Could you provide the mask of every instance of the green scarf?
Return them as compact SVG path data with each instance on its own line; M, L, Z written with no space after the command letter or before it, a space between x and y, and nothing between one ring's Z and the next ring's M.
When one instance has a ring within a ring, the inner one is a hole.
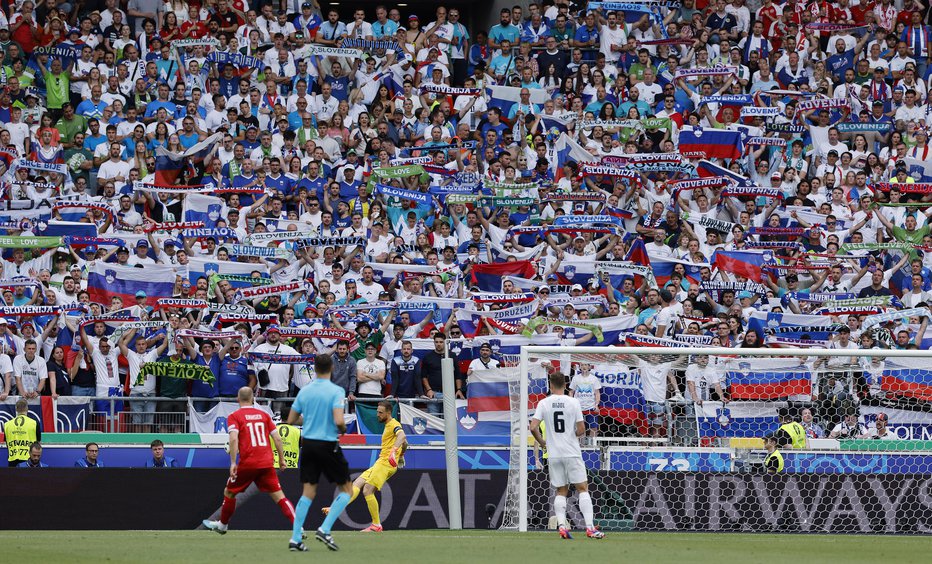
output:
M545 325L550 325L579 328L593 333L599 343L603 342L604 338L600 327L592 325L577 322L563 321L551 319L546 317L538 316L529 321L522 333L526 337L531 337L538 326Z

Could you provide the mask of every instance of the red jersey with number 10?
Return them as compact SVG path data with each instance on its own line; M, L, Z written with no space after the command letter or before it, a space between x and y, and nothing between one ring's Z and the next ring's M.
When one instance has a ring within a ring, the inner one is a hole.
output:
M239 468L243 469L258 468L274 468L270 432L277 427L271 417L265 412L254 407L243 407L232 413L227 420L228 431L238 431L239 460Z

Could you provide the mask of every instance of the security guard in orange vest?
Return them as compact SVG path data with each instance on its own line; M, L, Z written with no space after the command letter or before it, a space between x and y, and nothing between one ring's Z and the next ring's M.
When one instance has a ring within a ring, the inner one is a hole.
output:
M29 459L30 446L41 439L41 433L37 421L28 415L28 402L24 399L20 399L15 403L16 416L4 424L4 433L8 451L8 462L10 467L16 467Z

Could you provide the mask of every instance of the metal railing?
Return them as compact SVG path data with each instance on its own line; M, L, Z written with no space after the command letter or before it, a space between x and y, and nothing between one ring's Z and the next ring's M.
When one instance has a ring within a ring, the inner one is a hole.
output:
M192 397L173 398L158 396L86 396L90 408L82 430L112 433L184 433L190 430L189 404L199 413L205 413L220 403L236 404L236 397L218 397L214 398ZM386 399L424 409L437 417L442 417L442 399L416 398L359 398L347 401L347 412L354 413L356 404L374 405ZM260 396L255 399L257 404L267 406L284 421L295 396L273 398ZM438 406L431 410L426 406Z

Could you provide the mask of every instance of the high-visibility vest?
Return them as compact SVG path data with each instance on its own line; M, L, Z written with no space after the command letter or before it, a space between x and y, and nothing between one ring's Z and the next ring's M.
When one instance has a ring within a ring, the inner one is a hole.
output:
M287 468L298 468L298 464L301 440L300 428L291 425L284 424L276 426L283 444L283 451L285 458ZM274 441L272 441L272 449L275 469L279 467L279 459L277 450L274 445Z
M779 450L775 450L766 457L764 465L768 472L775 460L776 467L775 472L779 473L783 472L784 468L784 461L782 455Z
M805 429L797 422L790 422L780 426L780 429L787 433L791 440L791 444L793 448L802 449L806 448L806 436Z
M11 462L28 460L30 445L37 441L37 422L33 419L25 415L18 415L4 425L4 433L8 451L8 460Z

